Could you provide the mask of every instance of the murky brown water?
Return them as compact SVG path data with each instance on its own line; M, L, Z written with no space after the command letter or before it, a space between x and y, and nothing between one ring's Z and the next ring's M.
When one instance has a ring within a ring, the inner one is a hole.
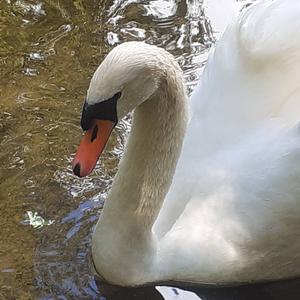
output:
M200 0L161 0L151 1L129 0L101 0L93 1L47 0L43 1L8 0L0 2L0 200L0 299L101 299L89 269L88 260L91 232L100 212L106 194L109 188L124 146L126 134L130 127L130 120L123 120L115 132L98 166L91 176L83 180L72 175L71 160L81 134L79 125L82 102L91 76L102 59L116 44L131 40L142 40L163 47L175 55L184 70L190 90L197 81L197 72L205 62L208 49L215 40Z

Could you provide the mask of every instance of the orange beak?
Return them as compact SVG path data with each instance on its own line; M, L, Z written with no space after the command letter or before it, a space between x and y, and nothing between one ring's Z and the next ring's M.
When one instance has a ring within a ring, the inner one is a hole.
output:
M80 177L84 177L90 174L94 168L103 150L114 127L115 123L111 121L105 120L94 120L93 124L89 130L85 134L79 146L76 154L72 164L74 174Z

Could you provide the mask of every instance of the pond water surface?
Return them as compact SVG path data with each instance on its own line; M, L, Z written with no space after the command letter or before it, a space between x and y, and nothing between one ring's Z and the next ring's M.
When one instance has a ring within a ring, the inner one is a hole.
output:
M125 41L136 40L143 41L163 47L175 55L184 71L190 93L199 78L199 72L205 63L208 51L223 25L219 18L215 28L208 14L208 9L201 0L155 0L151 1L129 0L101 0L93 1L47 0L43 1L7 0L0 3L0 169L0 299L103 299L89 268L89 249L93 227L99 216L106 194L109 189L124 147L126 136L130 128L130 117L121 121L113 135L95 171L88 178L78 179L72 174L71 163L77 145L81 135L80 118L82 104L91 76L106 54L116 45ZM162 299L156 291L145 289L142 295L121 293L120 299ZM230 13L230 0L221 0L213 4L225 21ZM174 297L169 299L179 299L178 291L172 290ZM164 291L165 297L171 291Z

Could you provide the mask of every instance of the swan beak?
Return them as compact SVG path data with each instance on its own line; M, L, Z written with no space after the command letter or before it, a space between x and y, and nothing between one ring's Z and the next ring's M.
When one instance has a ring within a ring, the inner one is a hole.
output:
M101 154L116 123L108 120L95 120L89 130L87 130L79 146L76 154L72 164L74 174L79 177L84 177L90 174L96 165L97 161Z

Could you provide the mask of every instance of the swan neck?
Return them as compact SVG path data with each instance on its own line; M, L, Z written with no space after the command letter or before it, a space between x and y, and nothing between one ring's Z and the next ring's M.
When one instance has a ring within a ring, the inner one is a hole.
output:
M109 196L109 202L114 208L130 214L130 220L134 220L138 221L139 225L149 229L153 224L158 214L171 182L181 148L187 121L186 97L183 84L172 86L166 80L152 96L135 110L133 119L132 130L127 143L126 150L122 159Z
M177 81L171 78L165 80L154 94L134 111L132 129L127 142L125 152L122 158L110 192L105 203L103 211L94 232L93 243L93 258L98 272L104 276L106 280L120 284L151 282L151 276L157 273L152 269L158 266L154 263L157 252L157 238L151 229L157 217L166 194L170 186L182 145L187 123L187 98L181 72L175 77ZM112 270L111 265L124 267Z

